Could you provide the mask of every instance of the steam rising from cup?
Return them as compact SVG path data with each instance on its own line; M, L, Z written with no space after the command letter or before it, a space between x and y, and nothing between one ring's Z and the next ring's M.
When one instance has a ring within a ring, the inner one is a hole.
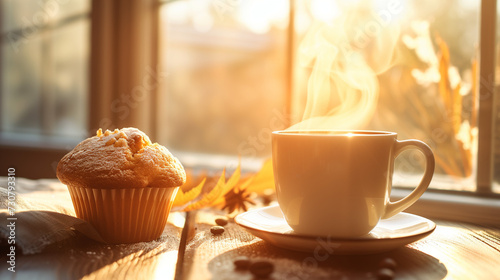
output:
M387 70L394 64L396 55L396 44L399 38L400 28L390 11L402 11L392 9L375 12L368 8L360 7L355 9L350 9L328 22L318 21L311 26L301 43L298 50L298 62L300 66L310 68L311 70L307 86L307 99L305 109L301 121L288 128L295 130L349 129L359 129L367 125L375 113L379 95L379 87L377 75Z

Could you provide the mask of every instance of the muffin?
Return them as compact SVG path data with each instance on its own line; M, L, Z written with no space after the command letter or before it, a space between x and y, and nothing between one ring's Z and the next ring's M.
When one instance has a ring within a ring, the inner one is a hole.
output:
M77 217L87 221L92 224L106 242L114 244L147 241L157 239L162 233L166 223L169 212L178 189L185 181L186 177L184 169L180 162L164 147L156 143L152 143L147 135L136 128L123 128L112 131L99 129L97 135L83 141L61 159L57 167L57 176L61 182L67 186L70 193Z

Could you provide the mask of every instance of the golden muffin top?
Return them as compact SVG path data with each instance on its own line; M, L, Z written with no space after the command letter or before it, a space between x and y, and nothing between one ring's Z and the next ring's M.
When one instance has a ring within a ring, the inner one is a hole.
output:
M164 146L151 142L148 136L137 128L129 127L112 131L106 130L103 134L102 129L97 130L97 135L83 141L61 159L57 167L57 176L62 183L75 186L93 188L142 188L147 187L162 188L182 186L187 178L182 164Z

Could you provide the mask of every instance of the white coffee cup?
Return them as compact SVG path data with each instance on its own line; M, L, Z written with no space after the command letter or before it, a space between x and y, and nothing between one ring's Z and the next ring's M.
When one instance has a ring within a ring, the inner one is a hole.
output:
M346 238L366 235L376 226L380 219L389 218L404 210L418 200L427 188L432 178L435 165L433 152L424 142L417 140L397 141L397 133L378 131L274 131L272 135L272 156L276 189L278 203L290 227L298 234ZM426 160L426 165L423 177L420 183L407 197L395 202L390 202L390 196L395 159L402 151L413 148L422 152Z

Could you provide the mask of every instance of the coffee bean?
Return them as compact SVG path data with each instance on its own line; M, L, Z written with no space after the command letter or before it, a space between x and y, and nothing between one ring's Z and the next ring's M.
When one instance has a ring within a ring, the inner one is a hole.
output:
M224 226L228 224L228 220L225 218L217 218L216 220L215 218L215 223L220 226Z
M267 261L257 261L251 264L249 269L252 274L257 277L262 278L267 278L274 270L274 265L271 263Z
M223 233L224 233L225 230L224 227L220 226L212 226L210 230L213 235L219 235Z
M233 262L235 266L236 269L241 270L247 270L250 266L251 263L249 258L245 256L240 256L236 258L235 258Z
M395 260L391 258L385 258L379 263L379 267L382 268L387 268L393 270L397 267L397 264Z
M381 268L377 273L377 279L382 280L392 280L394 277L394 271L388 268Z

